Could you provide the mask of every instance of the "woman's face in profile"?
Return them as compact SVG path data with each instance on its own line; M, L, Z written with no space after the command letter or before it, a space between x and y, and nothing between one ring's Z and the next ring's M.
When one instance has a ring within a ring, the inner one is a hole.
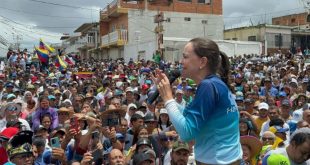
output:
M185 47L183 53L183 58L181 59L181 63L183 67L182 76L183 77L190 78L194 75L197 74L200 68L201 64L201 59L203 59L199 57L195 54L194 49L192 43L188 43Z

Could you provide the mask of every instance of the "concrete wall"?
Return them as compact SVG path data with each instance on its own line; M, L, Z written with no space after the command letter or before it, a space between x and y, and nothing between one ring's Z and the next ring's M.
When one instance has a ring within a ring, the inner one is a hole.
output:
M156 43L153 39L153 41L141 42L133 44L128 44L124 46L124 58L127 63L130 59L131 57L135 62L138 58L139 51L141 54L144 50L145 54L145 60L151 60L156 49Z
M255 27L247 27L245 28L235 29L229 30L224 32L224 39L227 40L231 40L235 39L241 41L248 41L248 37L251 36L256 36L257 41L260 36L260 29Z
M212 39L223 39L223 27L224 29L223 17L220 15L198 14L194 13L168 12L164 12L165 18L170 18L170 22L163 23L164 29L164 36L167 37L192 38L197 37L206 37ZM136 31L140 32L140 42L143 42L152 40L156 40L156 36L154 30L157 25L153 22L154 16L158 13L155 11L149 11L133 10L133 9L128 11L128 33L129 43L135 43L136 38L135 33ZM184 18L186 17L190 17L192 21L185 21ZM202 24L202 20L207 20L207 25Z
M119 58L123 57L122 51L121 48L110 48L108 51L108 56L109 58L114 60Z

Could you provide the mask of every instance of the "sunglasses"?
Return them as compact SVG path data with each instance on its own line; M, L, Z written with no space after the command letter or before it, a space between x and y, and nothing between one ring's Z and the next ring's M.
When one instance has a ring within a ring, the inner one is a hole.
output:
M262 140L265 141L273 141L274 139L275 138L263 137L262 136Z
M6 109L6 110L10 111L14 111L18 110L18 108L14 106L11 106Z

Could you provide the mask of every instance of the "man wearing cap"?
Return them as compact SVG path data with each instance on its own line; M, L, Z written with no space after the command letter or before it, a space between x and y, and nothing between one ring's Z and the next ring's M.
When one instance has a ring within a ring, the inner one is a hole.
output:
M9 127L5 129L0 133L0 162L1 165L7 162L8 162L8 156L6 151L7 143L11 137L12 137L16 134L18 133L19 129L15 127Z
M13 164L18 165L33 165L34 161L34 158L32 148L32 135L33 135L31 131L22 131L13 136L12 138L9 142L7 149L7 151L9 158L10 162L7 162L5 165Z
M291 120L291 113L290 115L291 111L290 113L291 109L291 105L289 100L288 99L284 99L283 101L282 99L280 110L280 114L282 119L286 122L289 122L287 121Z
M185 108L186 104L186 102L183 97L184 93L182 89L177 89L175 92L175 99L179 107L179 109L183 110Z
M179 140L177 140L172 144L172 148L170 152L167 153L164 159L164 165L187 165L189 156L190 154L190 149L188 144Z
M267 103L263 102L258 105L259 116L254 119L256 123L258 128L257 133L260 133L263 123L267 121L268 119L268 115L269 105Z
M148 95L149 86L147 84L143 84L141 87L141 92L140 96L139 103L143 103L148 97L147 93Z
M57 109L58 109L59 105L58 107L56 103L56 97L54 95L50 95L48 96L50 107Z
M133 159L133 165L144 165L148 164L152 165L150 164L154 163L149 154L143 153L139 153L135 155Z
M276 88L272 87L271 79L270 78L266 78L264 82L264 87L262 87L260 92L260 96L269 96L276 97L278 94L278 90Z
M4 111L3 117L4 118L0 119L0 131L1 131L7 127L5 126L9 123L18 123L22 124L19 126L24 130L31 130L28 122L25 120L19 117L21 112L21 106L15 103L8 103L8 104L2 107L1 110L3 113Z
M6 92L5 93L9 94L13 93L14 84L11 82L10 82L6 84Z
M132 87L127 87L125 91L126 95L126 98L123 102L123 104L127 105L131 103L135 103L134 100L134 91Z
M302 128L300 129L295 131L291 136L290 142L288 146L284 148L278 148L274 150L272 150L268 153L265 156L263 160L263 165L268 163L265 161L268 161L268 157L273 155L276 154L280 154L288 158L290 163L290 165L309 165L310 163L310 128Z
M268 131L270 127L269 125L271 120L278 119L280 116L280 112L279 108L275 106L271 106L270 108L269 106L268 115L269 120L263 123L262 127L261 128L260 134L259 134L261 138L263 136L264 132ZM289 125L286 123L284 123L283 128L285 128L289 129ZM288 131L287 138L288 140L290 135L290 134Z

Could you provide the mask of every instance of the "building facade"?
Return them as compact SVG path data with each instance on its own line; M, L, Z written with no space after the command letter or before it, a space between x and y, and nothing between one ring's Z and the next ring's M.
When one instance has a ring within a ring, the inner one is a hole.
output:
M308 13L306 12L302 13L295 14L282 16L280 17L276 17L272 18L272 24L275 25L291 26L295 26L306 25L308 24L307 19Z
M155 0L133 1L115 0L100 12L100 28L101 44L100 49L102 58L110 58L114 59L122 57L127 61L131 58L135 60L140 59L152 59L153 55L158 48L158 36L155 32L159 29L163 31L163 38L168 37L188 38L201 37L205 37L213 39L223 39L223 29L224 25L222 15L222 0ZM164 18L165 21L160 25L154 22L154 16L160 12L163 12ZM166 49L165 40L164 39L163 49Z
M307 22L308 14L307 12L303 12L305 13L301 13L289 15L278 17L276 17L272 19L272 23L276 25L281 25L290 26L292 27L291 44L291 51L294 53L296 53L297 49L305 50L306 48L310 48L310 25L308 21Z
M226 40L251 41L258 41L262 43L264 52L262 53L267 54L271 54L276 52L280 50L285 53L289 51L291 47L291 39L292 27L287 26L273 25L262 24L260 25L248 27L243 27L225 30L224 33L224 39Z

